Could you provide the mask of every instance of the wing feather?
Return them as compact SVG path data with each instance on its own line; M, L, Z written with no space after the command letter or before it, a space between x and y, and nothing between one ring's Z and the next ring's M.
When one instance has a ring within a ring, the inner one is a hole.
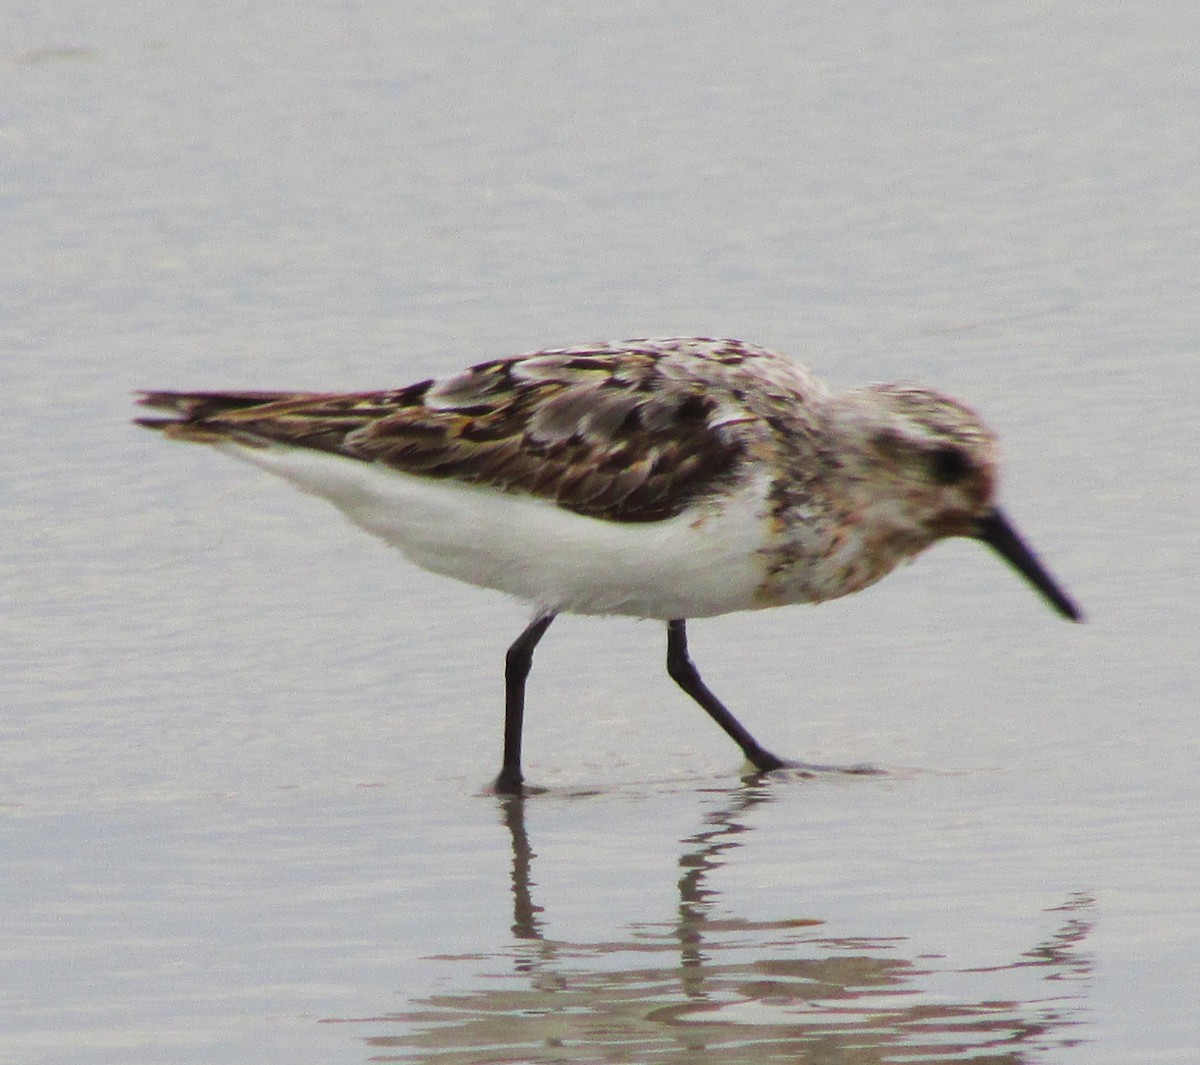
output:
M739 478L751 443L767 429L744 405L712 355L711 373L688 372L710 355L645 344L619 348L568 349L482 363L457 375L390 391L347 394L239 392L144 393L142 403L172 411L177 417L140 419L141 423L181 439L208 441L225 438L261 445L275 442L327 451L420 476L452 479L545 498L572 512L620 522L651 522L673 517L699 498L716 492ZM725 369L753 356L777 358L750 348L725 351Z

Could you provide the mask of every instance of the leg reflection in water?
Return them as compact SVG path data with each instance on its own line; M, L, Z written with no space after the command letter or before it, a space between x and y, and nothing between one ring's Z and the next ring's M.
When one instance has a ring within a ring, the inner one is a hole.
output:
M1013 1063L1031 1061L1046 1049L1080 1042L1092 961L1086 951L1093 899L1081 893L1052 909L1059 921L1055 932L1001 966L960 967L900 935L837 936L819 916L802 912L772 921L738 916L729 897L710 883L714 873L737 862L739 849L754 846L753 810L773 797L769 784L753 782L727 790L700 830L684 840L678 855L677 906L673 918L659 923L626 922L624 933L601 943L555 939L547 930L552 921L534 901L537 884L526 816L538 809L539 800L515 795L496 798L511 841L512 942L497 948L461 988L411 1000L406 1010L374 1019L369 1045L403 1052L399 1059L480 1063L507 1060L541 1062L583 1060L681 1060L700 1049L719 1054L722 1063L801 1062L818 1053L830 1060L934 1057L940 1062L976 1062L982 1054L1000 1054ZM1028 993L1021 1000L1012 996L1020 970ZM497 975L498 964L507 957L509 973ZM597 890L581 878L579 891Z

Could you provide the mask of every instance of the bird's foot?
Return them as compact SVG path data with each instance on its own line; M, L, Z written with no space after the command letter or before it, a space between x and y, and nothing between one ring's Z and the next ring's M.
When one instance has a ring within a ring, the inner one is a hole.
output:
M505 798L514 797L522 797L545 793L548 788L527 784L519 771L514 773L504 769L497 777L488 790L492 794Z
M859 763L847 765L836 765L813 763L790 759L782 759L763 750L757 757L751 755L750 760L755 768L755 776L785 769L790 775L811 778L820 775L834 774L864 776L884 775L886 770L869 763Z

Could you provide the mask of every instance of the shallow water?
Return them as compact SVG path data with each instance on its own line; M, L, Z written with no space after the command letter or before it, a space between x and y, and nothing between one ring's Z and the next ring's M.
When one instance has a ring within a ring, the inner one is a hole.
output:
M448 1061L1183 1062L1196 1059L1200 962L1197 606L1200 181L1194 5L962 8L944 2L805 11L761 2L730 14L662 3L510 10L491 4L207 7L17 2L0 59L4 255L0 266L5 463L0 468L0 1062ZM1007 511L1089 615L1085 626L1066 625L978 544L945 544L867 593L840 602L695 623L691 651L709 683L771 750L819 762L880 764L883 775L741 780L735 749L664 676L661 625L562 618L539 647L528 698L527 774L548 791L519 802L485 794L499 757L502 652L526 620L523 606L418 572L319 504L232 462L131 428L133 387L382 388L541 345L678 332L740 336L793 353L836 384L912 378L977 404L1005 440Z

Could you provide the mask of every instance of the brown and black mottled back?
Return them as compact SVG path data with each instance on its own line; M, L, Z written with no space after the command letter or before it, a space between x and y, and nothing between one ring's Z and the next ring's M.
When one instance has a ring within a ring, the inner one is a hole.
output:
M658 342L550 351L481 363L451 378L423 381L398 390L347 394L239 392L145 392L142 403L174 411L180 418L140 419L140 423L178 438L208 442L230 439L249 446L282 443L379 463L404 473L494 487L547 499L570 511L620 522L654 522L679 514L698 498L725 488L736 478L748 444L745 409L734 419L722 404L733 397L720 380L747 358L769 357L758 349L725 342L689 341L686 353ZM708 345L698 354L712 363L713 376L693 377L676 367L671 356L686 354L679 367L696 358L698 344Z

